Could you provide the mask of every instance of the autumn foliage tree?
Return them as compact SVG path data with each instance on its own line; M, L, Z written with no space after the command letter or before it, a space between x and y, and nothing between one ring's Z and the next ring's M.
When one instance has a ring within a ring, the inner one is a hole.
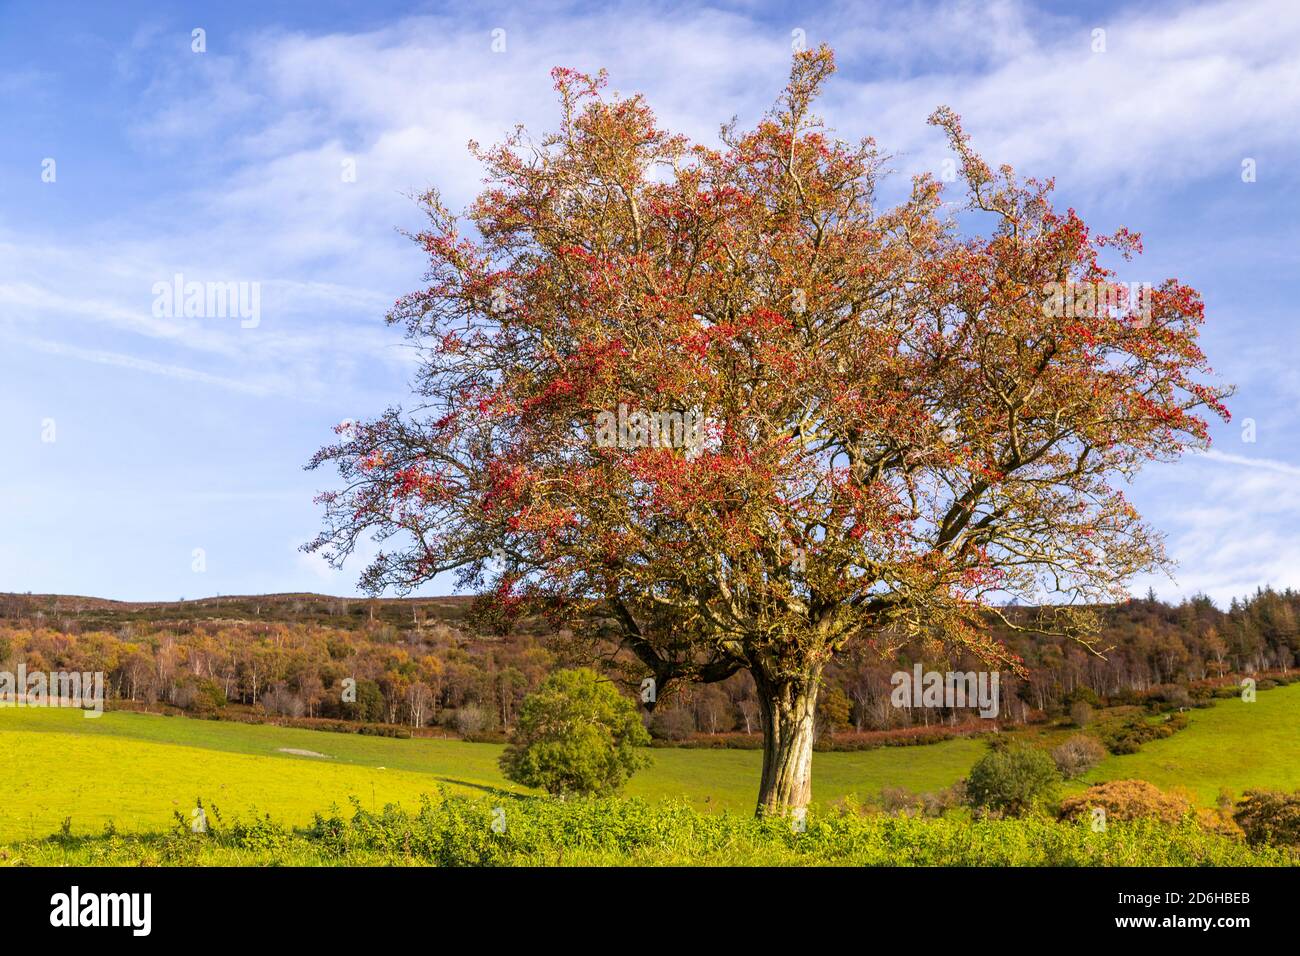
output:
M1198 409L1226 415L1196 341L1203 305L1195 290L1169 279L1136 307L1108 296L1114 263L1141 251L1135 233L1094 236L1076 214L1050 205L1051 185L992 170L972 149L955 115L942 108L931 117L958 156L967 209L959 225L936 179L919 175L896 208L880 209L876 189L887 159L869 139L852 145L831 137L811 108L834 63L826 48L795 55L787 89L753 131L724 125L716 148L661 130L643 98L608 96L603 77L554 70L561 110L559 130L536 140L520 129L494 149L470 145L487 170L487 186L463 218L450 213L435 192L423 197L429 226L415 237L430 259L424 287L398 301L389 316L421 351L415 406L345 430L311 462L337 464L345 486L324 494L325 530L308 546L341 563L368 532L384 543L362 578L368 589L405 591L447 570L489 595L504 618L538 607L565 618L578 637L626 648L662 691L674 680L714 682L746 669L756 682L765 739L759 813L802 807L810 800L814 718L820 678L828 662L856 642L886 656L907 639L977 656L995 668L1019 664L984 626L1009 594L1059 609L1028 626L1087 637L1087 604L1119 595L1128 576L1166 561L1158 540L1116 486L1150 459L1171 459L1208 441ZM1090 311L1062 306L1062 289L1102 290ZM612 415L634 422L610 440Z

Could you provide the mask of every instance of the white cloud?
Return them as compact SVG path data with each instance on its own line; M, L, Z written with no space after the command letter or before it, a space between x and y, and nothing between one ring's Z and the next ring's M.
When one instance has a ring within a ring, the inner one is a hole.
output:
M921 168L936 168L938 143L918 123L939 102L958 110L977 148L993 163L1012 162L1023 172L1057 176L1060 182L1102 190L1171 189L1190 179L1207 176L1236 177L1241 159L1269 146L1295 144L1300 136L1292 119L1300 108L1300 8L1283 0L1260 0L1138 12L1117 10L1088 22L1049 17L1015 4L998 4L985 20L968 5L955 5L956 14L924 17L925 29L902 34L879 31L899 42L919 41L907 63L912 75L845 88L840 116L865 117L884 145L907 151ZM1092 29L1105 29L1106 52L1092 53ZM954 65L944 49L959 51Z
M1137 580L1134 590L1141 591L1149 585L1165 596L1205 593L1222 606L1232 599L1253 592L1257 586L1300 587L1300 539L1294 531L1300 524L1300 467L1273 460L1212 451L1189 457L1178 465L1160 468L1148 492L1156 490L1147 509L1154 524L1169 531L1168 548L1179 564L1172 583L1165 576Z

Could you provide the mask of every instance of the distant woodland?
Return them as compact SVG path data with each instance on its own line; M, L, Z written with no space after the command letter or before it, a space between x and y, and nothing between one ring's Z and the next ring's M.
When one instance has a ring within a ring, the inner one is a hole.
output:
M376 733L441 733L473 739L495 739L510 729L524 697L554 668L571 663L562 635L533 619L502 633L477 621L472 598L344 599L309 594L227 598L157 604L133 604L78 597L0 594L0 669L104 671L111 705L183 712L219 718L280 720ZM1243 674L1288 673L1300 656L1300 592L1262 590L1222 611L1204 597L1173 605L1148 597L1105 608L1100 655L1068 639L1025 634L990 625L1023 658L1027 677L1002 673L1000 722L1016 724L1060 716L1081 698L1093 703L1140 703L1153 696L1176 703ZM890 674L918 661L933 670L968 669L961 660L928 660L906 649L890 662L864 648L841 659L827 675L819 713L824 735L945 728L979 722L971 711L892 707ZM719 684L674 685L647 717L653 736L665 743L760 735L759 711L751 678L742 672Z

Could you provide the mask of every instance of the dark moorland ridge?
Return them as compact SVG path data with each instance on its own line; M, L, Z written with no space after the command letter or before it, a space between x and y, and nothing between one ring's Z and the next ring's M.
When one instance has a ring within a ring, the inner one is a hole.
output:
M403 598L373 598L341 597L305 592L289 592L258 595L226 595L188 600L135 602L76 595L0 593L0 620L28 618L42 613L52 624L59 619L76 620L84 629L111 628L128 623L146 621L259 620L304 623L314 622L340 628L359 627L375 622L411 625L414 615L450 621L463 619L474 599L470 596Z
M546 620L531 617L505 634L480 625L472 613L474 597L346 598L306 593L213 597L189 601L125 602L91 597L0 593L0 670L25 660L29 668L107 671L109 695L131 705L171 707L204 714L335 720L404 726L418 732L435 725L467 737L496 735L511 725L520 703L554 667L575 663ZM1172 605L1147 597L1105 607L1100 657L1066 638L1031 636L991 623L994 632L1023 658L1027 676L1002 675L1000 721L1015 724L1063 714L1080 698L1090 703L1186 705L1244 674L1288 674L1300 656L1300 592L1263 590L1222 610L1203 597ZM890 705L890 674L919 660L932 669L978 669L974 660L930 660L916 647L905 647L896 661L883 662L866 648L838 660L825 676L821 710L828 727L860 732L910 732L976 720L940 707L903 710ZM748 738L760 729L752 679L744 671L720 684L678 689L657 706L651 729L663 741L703 735L716 742L729 733ZM339 690L347 677L359 682L359 702L344 707ZM1007 616L1027 621L1037 608L1012 607Z

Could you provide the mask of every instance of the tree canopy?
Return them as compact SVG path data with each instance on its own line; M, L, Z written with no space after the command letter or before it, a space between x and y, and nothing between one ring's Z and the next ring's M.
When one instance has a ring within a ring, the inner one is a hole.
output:
M643 98L607 96L604 77L556 69L560 129L535 140L520 128L496 148L471 147L486 169L487 186L463 218L450 213L434 191L423 197L429 226L415 237L430 258L424 287L398 301L389 316L422 351L414 405L347 430L312 461L337 464L346 486L323 494L327 526L312 546L339 563L371 532L385 545L363 576L369 589L405 591L450 570L509 614L543 606L582 633L626 647L657 682L722 680L743 668L755 676L767 740L759 811L781 811L809 801L813 710L822 669L851 643L868 643L883 655L916 638L974 653L994 668L1020 666L983 624L1008 595L1058 608L1034 627L1086 637L1089 603L1120 597L1130 576L1166 563L1161 543L1117 486L1149 460L1170 460L1209 441L1201 410L1227 416L1196 339L1204 308L1197 292L1174 279L1152 286L1138 304L1118 297L1106 250L1124 262L1142 250L1135 232L1094 235L1075 212L1050 205L1051 181L1019 181L1008 166L995 171L974 152L955 113L941 107L931 118L955 151L968 215L958 222L937 179L921 174L899 206L881 210L876 190L888 159L869 138L853 145L832 137L812 110L834 61L827 48L796 54L786 89L754 130L723 126L717 146L696 144L660 128ZM609 422L635 419L611 442Z

